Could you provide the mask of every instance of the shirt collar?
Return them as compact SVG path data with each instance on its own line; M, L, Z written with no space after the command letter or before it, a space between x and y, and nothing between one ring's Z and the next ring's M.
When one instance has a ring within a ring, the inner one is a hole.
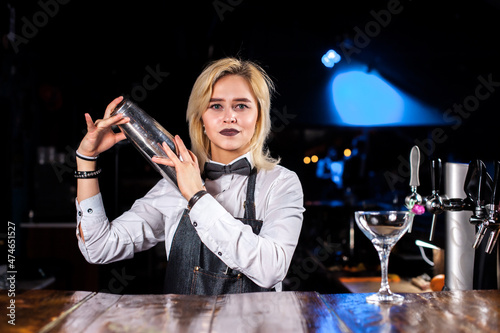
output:
M231 164L241 159L246 158L248 158L247 159L252 167L253 168L254 166L251 152L248 152L236 158L229 163L227 165ZM225 164L211 160L209 158L209 162L221 165L225 165Z

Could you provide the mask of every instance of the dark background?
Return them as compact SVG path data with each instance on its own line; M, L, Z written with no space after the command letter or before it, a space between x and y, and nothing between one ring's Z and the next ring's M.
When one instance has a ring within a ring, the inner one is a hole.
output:
M185 111L192 84L207 62L226 56L237 56L259 62L274 80L278 91L273 100L273 131L269 145L273 155L282 157L282 165L297 172L303 184L307 211L301 240L293 267L298 268L318 250L317 235L337 248L335 254L310 269L306 275L291 273L292 278L299 276L302 283L298 288L331 291L326 284L315 284L311 278L325 266L341 264L356 265L365 252L373 253L370 243L353 253L346 252L347 229L353 210L362 208L401 207L408 192L408 178L402 165L413 145L419 144L422 151L421 194L429 194L428 160L439 157L444 161L465 163L478 158L490 165L498 156L497 114L500 100L498 86L492 85L490 96L458 123L452 122L439 126L446 137L438 142L431 137L435 127L344 127L329 121L330 105L327 89L335 70L324 67L320 58L330 48L340 53L340 45L356 45L357 31L363 31L375 17L395 5L399 9L358 51L350 54L352 61L361 62L376 70L393 84L444 113L475 94L479 76L500 82L499 2L494 0L468 1L249 1L175 1L107 2L42 0L38 1L8 1L1 6L2 49L1 58L0 102L7 142L4 155L8 156L8 221L16 222L18 242L17 251L25 267L24 280L38 279L41 271L57 277L55 287L73 289L109 289L115 275L126 267L134 279L123 281L112 292L142 292L151 279L160 281L162 249L139 254L136 261L98 267L86 263L78 252L73 228L64 226L75 221L75 182L71 175L74 166L73 151L85 133L84 113L90 113L94 120L102 117L106 105L117 95L132 95L138 104L170 131L188 140ZM101 183L109 217L117 216L159 180L159 176L130 145L123 143L102 156L103 175ZM345 171L351 174L346 185L351 189L331 190L332 183L315 177L315 164L304 165L303 156L325 156L329 147L339 149L352 148L352 139L361 135L367 139L363 173L355 162ZM428 232L430 216L422 216L417 222L411 241L402 242L401 252L413 253L413 238ZM162 72L161 78L153 89L144 89L144 79L151 70ZM416 276L429 268L418 264L398 271L401 275ZM40 154L48 146L55 152L55 159L40 163ZM15 8L15 30L11 30L9 8ZM29 221L43 228L27 227Z

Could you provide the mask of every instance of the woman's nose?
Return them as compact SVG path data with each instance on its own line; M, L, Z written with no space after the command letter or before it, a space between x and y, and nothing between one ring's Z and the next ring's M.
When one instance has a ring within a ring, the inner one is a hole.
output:
M227 110L224 116L224 122L227 123L236 123L236 118L234 112L231 110Z

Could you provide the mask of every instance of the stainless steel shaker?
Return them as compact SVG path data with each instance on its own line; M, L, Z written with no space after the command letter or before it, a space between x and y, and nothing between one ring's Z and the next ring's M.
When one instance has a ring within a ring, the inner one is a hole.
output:
M124 98L111 113L111 116L122 113L124 117L130 118L130 122L118 126L127 138L141 153L146 159L166 180L172 180L177 187L177 179L175 169L171 167L154 163L151 159L154 156L167 157L167 154L162 149L161 145L164 141L177 155L177 150L173 140L173 136L154 119L143 110L130 100Z

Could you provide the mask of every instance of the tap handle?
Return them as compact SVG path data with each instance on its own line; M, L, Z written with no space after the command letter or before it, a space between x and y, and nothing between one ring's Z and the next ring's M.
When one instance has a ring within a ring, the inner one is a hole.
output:
M440 187L442 170L442 166L441 159L438 158L437 160L432 160L431 163L431 171L430 169L431 175L431 182L432 190L433 194L437 194L439 191Z
M500 233L500 229L496 229L492 231L491 231L487 244L485 251L486 253L491 254L498 240Z
M500 163L499 161L495 161L495 165L494 170L495 168L494 178L492 188L491 204L496 206L498 203L498 196L497 192L499 183L500 167Z
M483 223L481 223L478 228L476 235L475 240L473 244L473 248L476 249L478 248L483 239L487 229L487 226Z
M483 184L484 180L483 177L484 167L485 167L482 161L479 161L478 166L478 183L477 194L476 205L479 206L481 205L483 199L482 195L484 183Z
M478 175L481 173L479 172L481 161L479 160L474 160L469 163L468 170L465 178L464 185L464 192L466 193L468 201L476 207L478 200L478 195L477 197L478 191L480 194L480 181L477 181L481 178Z
M490 199L492 196L493 182L491 178L487 172L484 163L480 160L475 160L470 163L464 184L464 190L467 196L467 198L471 203L477 207L480 207L485 199Z
M420 151L418 146L413 146L410 153L410 173L411 173L409 186L410 185L412 187L416 187L420 185L419 181L419 177L420 155Z

